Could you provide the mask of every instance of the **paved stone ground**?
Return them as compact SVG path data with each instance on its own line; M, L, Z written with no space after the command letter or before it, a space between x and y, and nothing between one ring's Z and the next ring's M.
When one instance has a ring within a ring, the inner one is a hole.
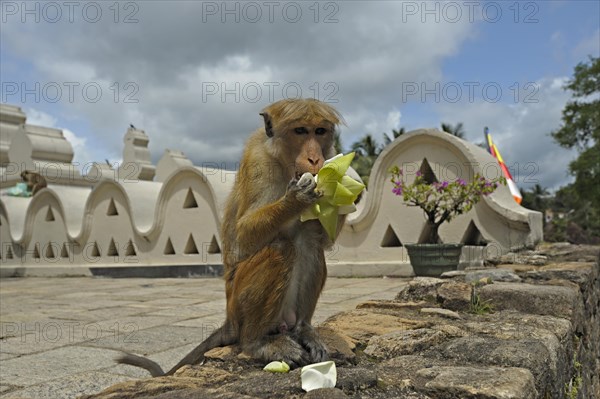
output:
M0 398L73 398L98 391L116 383L134 378L147 377L147 372L132 367L113 364L117 349L125 349L150 356L165 368L170 368L223 321L225 301L222 279L149 279L49 278L0 279ZM316 310L314 321L316 325L340 311L353 309L356 305L369 299L392 299L408 280L392 278L329 278Z

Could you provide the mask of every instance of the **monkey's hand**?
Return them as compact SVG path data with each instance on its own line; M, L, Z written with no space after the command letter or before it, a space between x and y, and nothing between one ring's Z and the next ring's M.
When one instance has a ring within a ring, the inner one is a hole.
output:
M294 199L304 205L313 205L322 195L321 193L315 190L317 183L310 173L304 173L300 179L293 179L289 182L286 194L286 197Z

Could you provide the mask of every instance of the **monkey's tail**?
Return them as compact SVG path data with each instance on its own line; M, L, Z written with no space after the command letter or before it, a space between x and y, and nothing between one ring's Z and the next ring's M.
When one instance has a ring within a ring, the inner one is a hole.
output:
M135 355L125 352L123 352L120 356L115 359L116 362L122 364L126 364L146 369L151 373L152 377L163 376L165 374L159 364L147 358Z
M159 364L147 358L135 355L125 352L115 360L117 363L126 364L146 369L154 377L169 375L173 375L177 370L185 365L198 364L202 361L206 352L216 347L230 345L237 342L237 336L227 321L225 324L216 330L204 341L195 348L170 370L165 373Z
M214 348L233 344L237 342L237 335L230 324L226 321L223 326L214 331L208 338L195 348L164 375L173 375L177 370L185 365L192 364L198 364L204 360L204 354L208 351Z

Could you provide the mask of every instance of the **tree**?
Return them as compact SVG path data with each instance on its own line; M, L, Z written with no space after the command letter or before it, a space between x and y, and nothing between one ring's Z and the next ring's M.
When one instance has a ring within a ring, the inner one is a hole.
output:
M555 212L555 217L546 227L544 231L544 239L548 241L567 241L580 244L584 243L591 244L596 244L600 243L600 214L597 209L593 208L591 201L582 201L579 194L576 189L574 184L569 184L557 190L549 205L551 209Z
M543 187L539 184L535 184L535 186L529 191L532 195L533 199L533 205L535 210L539 210L540 212L544 212L546 207L546 200L549 193L547 189Z
M356 152L357 155L364 157L374 157L378 156L381 151L381 147L373 137L371 134L366 134L363 138L356 142L352 144L352 150Z
M371 134L366 134L362 139L352 144L351 150L357 153L351 165L356 171L367 186L371 170L379 154L382 150L382 148L373 137Z
M388 136L388 134L384 132L383 134L384 140L384 146L388 145L397 138L406 133L405 129L406 128L402 127L398 130L394 129L392 129L392 137Z
M351 150L356 152L356 155L351 165L353 169L355 169L360 176L364 183L368 186L369 177L373 166L377 158L384 148L397 138L406 133L405 127L402 127L397 130L393 128L391 136L384 132L383 137L384 144L380 145L377 141L371 134L367 134L361 139L352 144Z
M600 115L598 115L598 111L600 104L600 99L596 98L589 102L582 101L596 93L600 93L600 58L596 58L590 57L589 63L580 63L576 66L573 79L568 82L565 89L573 92L574 100L567 103L562 113L563 124L559 130L551 133L555 140L563 147L570 148L576 146L580 149L586 149L592 140L597 144L600 137Z
M548 206L549 198L549 193L547 189L543 187L539 184L537 184L527 191L521 191L523 199L521 204L523 207L538 211L544 213Z
M554 140L561 146L567 148L577 148L579 154L577 158L569 164L569 171L576 178L574 183L560 190L574 194L575 204L570 204L573 208L572 220L576 221L589 235L600 236L600 222L597 218L600 214L600 74L600 58L590 57L587 63L579 63L575 68L573 77L563 88L572 92L573 99L567 103L562 113L562 123L560 128L552 133Z
M441 122L441 127L442 131L446 132L455 136L459 138L464 139L465 135L463 123L461 122L457 123L454 127L450 124Z

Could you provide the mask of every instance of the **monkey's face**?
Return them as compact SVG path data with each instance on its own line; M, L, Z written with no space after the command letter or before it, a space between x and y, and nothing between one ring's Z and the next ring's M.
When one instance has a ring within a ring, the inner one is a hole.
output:
M326 158L331 155L331 151L333 144L333 125L326 123L322 123L317 125L301 123L292 125L285 132L286 147L291 153L288 154L289 158L294 160L294 177L298 177L307 172L314 175L321 169Z
M284 99L272 104L265 108L261 114L264 119L266 136L272 140L272 147L280 163L285 166L289 178L298 177L307 172L315 175L324 164L324 160L335 155L333 147L335 127L341 123L341 116L335 109L327 104L315 99Z

